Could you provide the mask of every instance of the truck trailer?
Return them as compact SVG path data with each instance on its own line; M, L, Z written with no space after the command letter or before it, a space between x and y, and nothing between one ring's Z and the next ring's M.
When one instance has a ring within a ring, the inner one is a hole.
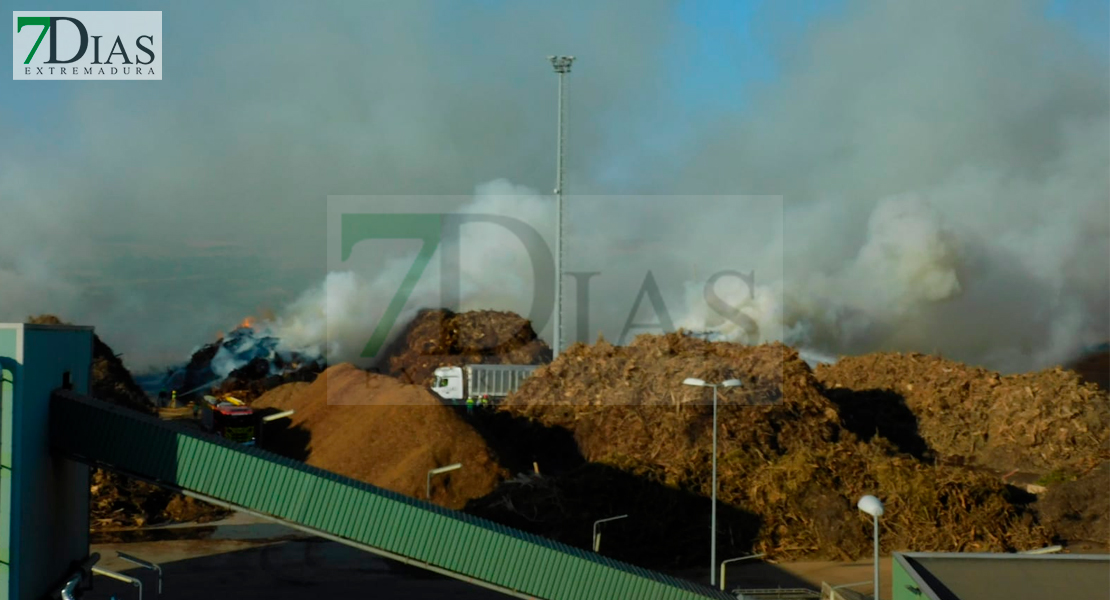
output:
M439 367L434 372L435 380L431 390L443 398L454 401L485 396L491 399L500 399L517 390L525 379L541 365L523 365L479 364L460 367Z

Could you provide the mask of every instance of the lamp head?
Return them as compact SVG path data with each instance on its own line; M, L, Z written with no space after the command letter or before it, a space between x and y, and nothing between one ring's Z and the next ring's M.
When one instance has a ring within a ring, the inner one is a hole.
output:
M730 379L721 383L721 386L726 388L731 387L738 387L742 385L742 381L739 379Z
M706 383L704 380L696 378L686 378L683 382L684 385L687 385L705 387Z
M857 506L860 510L874 517L881 517L884 513L884 508L882 503L877 497L870 495L865 495L858 501Z

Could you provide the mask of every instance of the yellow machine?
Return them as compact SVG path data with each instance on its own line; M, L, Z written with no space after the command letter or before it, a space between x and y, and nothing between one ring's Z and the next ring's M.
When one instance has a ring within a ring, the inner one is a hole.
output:
M230 403L236 406L246 406L246 403L228 394L220 395L220 398L222 401Z

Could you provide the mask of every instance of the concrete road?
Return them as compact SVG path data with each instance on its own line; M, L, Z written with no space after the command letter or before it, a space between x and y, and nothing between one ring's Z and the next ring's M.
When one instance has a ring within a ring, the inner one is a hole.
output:
M354 598L432 600L500 600L510 597L452 579L429 576L426 572L400 567L395 563L349 547L317 538L304 538L278 542L251 540L179 540L125 544L97 544L90 549L101 554L100 566L110 570L121 571L143 580L143 598L155 598L156 576L153 571L142 569L115 557L118 551L160 564L164 572L164 600L197 600L287 600ZM91 600L138 599L138 588L103 576L94 576L94 589L81 597Z

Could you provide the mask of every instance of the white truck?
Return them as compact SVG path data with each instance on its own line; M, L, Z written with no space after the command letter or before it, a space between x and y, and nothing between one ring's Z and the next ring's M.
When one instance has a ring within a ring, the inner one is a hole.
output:
M461 367L439 367L434 372L435 380L431 390L444 399L456 401L468 398L479 398L487 394L492 399L500 399L517 390L525 379L541 365L510 365L488 364L486 365L468 365Z

